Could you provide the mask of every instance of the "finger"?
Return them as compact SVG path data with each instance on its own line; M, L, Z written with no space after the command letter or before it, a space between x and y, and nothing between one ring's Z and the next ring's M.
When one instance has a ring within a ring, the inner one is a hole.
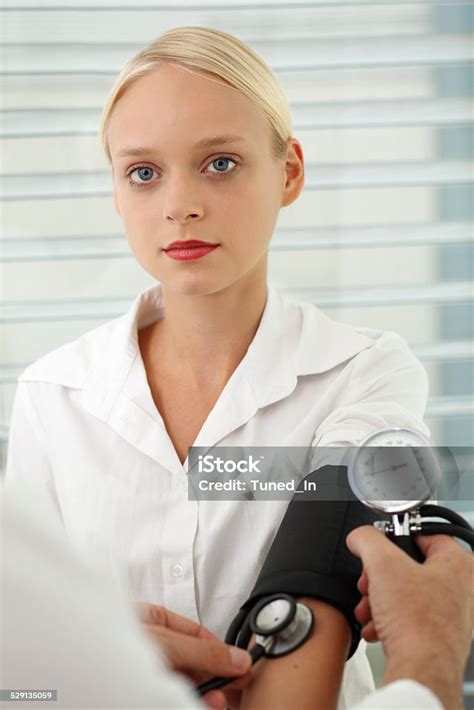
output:
M242 697L242 691L251 684L253 677L251 672L248 672L225 687L224 691L226 698L228 707L232 710L237 710L240 708Z
M242 699L242 691L233 689L228 685L224 691L226 698L227 706L232 710L238 710L240 707Z
M167 659L175 670L180 670L184 672L205 673L211 676L239 676L249 671L252 661L249 653L243 649L228 645L218 639L197 638L185 635L163 627L149 627L163 646Z
M424 535L415 535L415 540L418 545L427 559L443 556L444 557L459 553L459 551L463 549L459 542L455 541L451 536L441 534L424 536Z
M366 573L364 569L357 583L357 587L359 591L362 595L367 595L368 593L368 578Z
M140 621L144 623L162 624L164 625L165 618L164 613L164 607L148 603L140 602L133 602L133 606L138 615Z
M397 561L397 565L408 565L409 567L417 564L409 556L390 541L386 537L382 532L370 525L366 525L353 529L346 538L346 544L350 551L361 559L363 564L364 569L368 578L373 574L376 576L378 573L386 575L390 570L391 562Z
M228 691L234 689L240 691L248 687L252 681L252 674L250 671L241 676L237 676L223 688L223 691L226 695ZM200 685L209 680L210 675L209 672L195 671L189 671L182 675L184 675L193 682L194 685Z
M374 622L371 620L362 630L361 634L364 639L365 640L370 643L377 642L379 639L375 627Z
M201 625L162 606L149 603L137 602L134 605L142 622L147 624L165 627L180 633L201 638L217 638L213 633Z
M229 684L226 688L233 690L233 689L238 690L242 690L249 686L252 681L252 673L249 671L243 675L238 677Z
M212 690L205 694L202 698L203 701L206 706L215 710L225 710L227 706L227 700L225 695L222 691L216 690Z
M358 622L363 626L364 626L371 620L372 616L369 599L367 596L364 596L357 605L354 610L354 614Z

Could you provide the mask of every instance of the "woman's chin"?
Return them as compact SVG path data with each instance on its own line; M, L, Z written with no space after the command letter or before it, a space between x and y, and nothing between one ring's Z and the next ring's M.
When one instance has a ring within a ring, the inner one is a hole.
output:
M163 289L185 296L202 296L216 293L226 288L229 284L225 282L222 278L213 278L209 275L199 274L187 274L180 277L160 281Z

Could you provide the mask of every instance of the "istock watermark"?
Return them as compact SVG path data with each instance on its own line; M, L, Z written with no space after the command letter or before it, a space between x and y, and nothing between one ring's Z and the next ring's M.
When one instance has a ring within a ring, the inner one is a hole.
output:
M188 453L188 498L196 500L237 500L278 499L289 500L295 495L306 471L310 471L311 450L301 447L214 447L210 449L202 447L191 447ZM314 482L311 487L314 491Z
M189 500L291 500L299 498L303 500L347 500L355 498L347 479L349 466L355 452L359 452L357 469L350 480L356 480L363 496L379 500L414 499L419 496L420 486L431 483L428 487L429 498L454 502L456 510L474 515L473 489L474 475L474 447L427 447L426 452L420 447L279 447L217 447L191 447L188 452L188 466L187 479ZM427 469L432 458L429 453L435 453L440 463L441 477L435 480Z
M206 455L198 455L198 473L233 473L237 472L242 473L261 473L260 463L265 456L260 456L258 460L254 460L254 458L251 454L247 459L241 459L237 461L230 459L221 458L220 456L216 457L211 454Z

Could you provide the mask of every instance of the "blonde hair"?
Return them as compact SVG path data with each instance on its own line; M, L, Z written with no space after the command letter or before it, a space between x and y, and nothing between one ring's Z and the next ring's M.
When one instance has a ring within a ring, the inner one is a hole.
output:
M288 101L272 69L252 50L244 43L232 35L212 28L197 26L180 26L167 31L129 60L120 72L103 110L99 130L99 139L109 162L112 163L108 139L108 127L114 107L129 86L140 77L155 70L163 64L176 64L194 73L209 72L252 100L262 112L270 125L272 140L272 154L277 159L281 159L285 155L289 139L292 135L292 119Z

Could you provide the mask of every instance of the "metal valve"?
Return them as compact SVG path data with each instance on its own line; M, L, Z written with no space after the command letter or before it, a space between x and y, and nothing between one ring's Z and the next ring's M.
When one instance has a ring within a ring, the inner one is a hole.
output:
M422 529L422 522L420 508L418 507L410 511L401 514L399 513L392 514L392 521L378 521L373 524L379 530L385 534L395 536L406 536L415 533L419 533Z

